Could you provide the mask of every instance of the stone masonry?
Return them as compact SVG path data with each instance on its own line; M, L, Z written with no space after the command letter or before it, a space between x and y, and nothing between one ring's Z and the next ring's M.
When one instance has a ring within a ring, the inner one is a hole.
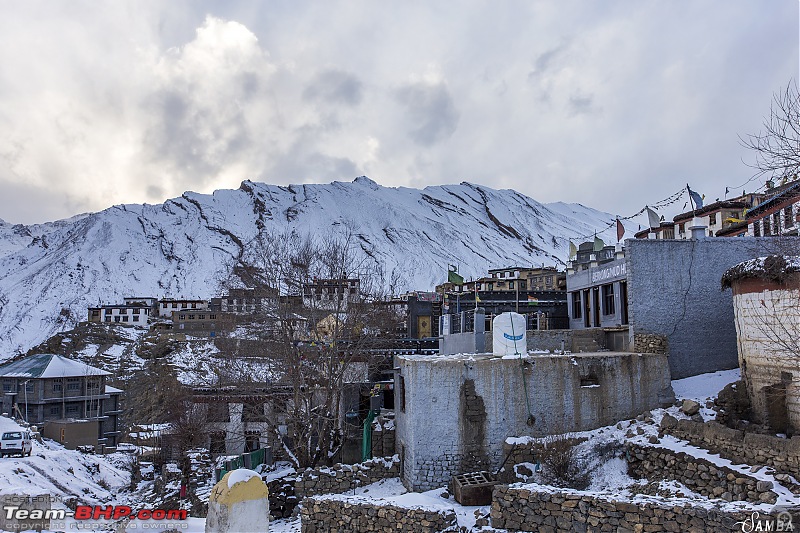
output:
M588 494L571 491L537 491L534 485L500 485L495 488L491 512L491 527L511 531L535 531L543 533L568 532L592 533L604 531L619 532L679 532L684 533L729 532L738 530L736 523L751 517L749 513L728 513L673 500L656 497L640 497L636 503L617 501L610 495Z
M371 503L359 498L333 497L319 496L305 499L300 513L302 533L365 533L369 532L392 533L435 533L451 531L458 531L457 519L453 510L435 510Z
M678 420L667 414L661 421L661 430L666 433L700 448L706 449L738 464L765 465L773 467L778 474L788 474L800 480L800 436L795 436L790 439L761 434L749 433L724 426L716 422L698 422L691 420Z
M728 501L747 501L753 503L762 503L775 504L778 495L771 490L774 485L769 481L762 481L726 467L715 465L709 461L685 453L657 447L644 447L629 443L625 445L629 473L632 477L643 478L655 481L666 480L677 480L693 491L710 498L718 498Z

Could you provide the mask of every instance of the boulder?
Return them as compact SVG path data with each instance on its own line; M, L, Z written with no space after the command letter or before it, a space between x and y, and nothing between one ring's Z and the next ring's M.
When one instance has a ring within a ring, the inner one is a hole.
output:
M690 417L698 413L700 409L700 404L696 401L685 399L682 403L680 409L683 413Z

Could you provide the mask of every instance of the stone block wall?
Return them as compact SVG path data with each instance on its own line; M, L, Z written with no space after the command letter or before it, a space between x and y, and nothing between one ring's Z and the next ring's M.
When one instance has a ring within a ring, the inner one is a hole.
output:
M634 335L634 345L633 352L638 353L650 353L667 354L669 353L667 337L663 335L653 334L638 333Z
M511 531L568 532L632 531L643 532L685 532L694 533L717 532L729 532L738 530L736 523L751 517L748 513L728 513L656 497L651 497L636 503L616 501L611 496L591 495L568 491L554 492L537 491L530 485L499 485L494 489L491 516L491 527Z
M274 480L268 484L271 515L276 519L291 516L299 502L305 497L323 494L340 494L388 478L398 477L400 472L400 464L399 457L395 456L385 458L377 458L361 463L353 465L336 464L332 467L324 467L306 470L299 474Z
M389 458L376 458L362 463L351 465L337 464L332 467L327 467L312 469L307 469L296 478L294 485L296 495L300 498L323 494L342 493L388 478L398 477L400 472L399 468L400 464L397 455Z
M457 519L453 510L435 510L370 503L358 498L328 497L314 497L305 499L300 513L302 533L348 533L359 532L412 533L436 533L450 531L458 531Z
M790 439L761 434L749 433L729 428L713 421L705 423L688 420L678 420L666 414L661 423L662 431L679 439L687 441L693 445L719 454L737 464L764 465L772 466L778 473L789 474L800 480L800 436L795 436Z
M777 499L777 494L771 490L774 485L769 481L761 481L726 467L716 465L702 458L697 458L685 453L657 447L645 447L628 443L626 447L629 473L632 477L649 479L655 481L670 479L679 481L695 492L710 498L719 498L729 501L743 501L774 504Z

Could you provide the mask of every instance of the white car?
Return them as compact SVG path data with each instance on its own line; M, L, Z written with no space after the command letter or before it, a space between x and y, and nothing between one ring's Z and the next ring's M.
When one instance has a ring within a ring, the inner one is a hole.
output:
M30 432L23 430L18 431L12 431L3 433L0 439L0 457L17 454L21 456L30 456L32 452L32 444Z

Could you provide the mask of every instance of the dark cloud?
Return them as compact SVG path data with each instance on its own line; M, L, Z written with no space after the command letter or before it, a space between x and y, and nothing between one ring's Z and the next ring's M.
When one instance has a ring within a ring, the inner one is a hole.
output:
M563 54L567 47L565 43L554 48L552 48L537 56L534 62L534 68L528 74L528 80L532 81L544 75L553 65L559 57Z
M460 116L452 97L446 86L442 83L433 85L425 83L417 83L400 88L396 94L397 100L403 105L410 126L409 135L414 142L421 145L429 146L449 137L455 132Z
M587 95L575 94L569 97L568 105L571 115L589 114L595 111L593 94Z
M318 74L311 83L307 85L303 92L303 99L307 101L319 100L333 104L342 104L350 106L355 106L361 103L363 96L363 83L354 75L350 73L338 70L327 70Z

